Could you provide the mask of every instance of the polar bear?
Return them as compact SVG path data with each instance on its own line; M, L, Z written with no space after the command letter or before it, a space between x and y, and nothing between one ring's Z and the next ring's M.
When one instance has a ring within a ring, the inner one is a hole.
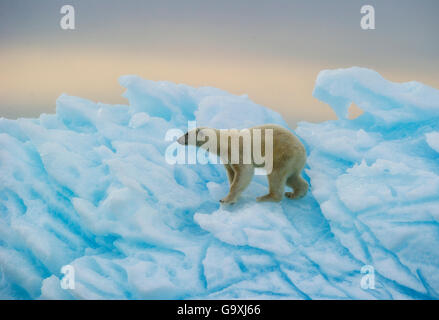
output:
M195 145L219 156L226 169L230 187L228 195L219 202L223 203L232 204L236 202L241 194L249 184L254 174L255 168L266 168L269 185L269 193L263 196L257 197L257 201L263 202L267 201L278 202L282 199L285 185L292 188L294 192L286 192L285 197L292 199L302 198L308 192L308 183L302 178L301 173L306 163L306 152L304 146L296 136L281 126L273 124L265 124L241 130L231 129L218 129L203 127L199 127L189 131L176 141L183 145ZM254 147L246 161L245 153L250 149L245 147ZM238 161L233 161L233 153L235 149L239 157ZM250 138L250 140L246 140L246 132ZM264 164L260 161L263 155ZM259 144L254 143L259 139ZM259 160L256 154L260 155Z

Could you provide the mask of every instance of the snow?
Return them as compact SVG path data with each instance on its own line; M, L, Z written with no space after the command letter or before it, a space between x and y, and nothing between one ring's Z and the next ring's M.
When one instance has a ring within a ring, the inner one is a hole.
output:
M310 192L300 200L283 199L281 203L255 203L255 197L266 193L267 184L265 176L256 176L238 203L232 206L220 206L219 201L228 191L227 175L221 165L170 164L165 159L166 150L172 142L164 139L169 130L187 131L188 121L197 121L197 125L221 128L241 128L264 123L287 124L278 113L254 103L246 96L237 96L211 87L193 88L185 85L145 80L135 76L124 76L119 79L130 105L108 105L65 95L58 97L56 114L43 114L37 119L0 120L0 299L213 299L217 298L270 299L404 299L439 298L439 91L416 82L398 84L387 81L374 71L360 68L321 71L313 95L332 107L340 119L317 124L300 122L295 132L305 144L308 154L305 177L310 183ZM75 271L75 289L63 290L60 285L61 267L72 265ZM361 267L371 265L375 271L375 289L361 289ZM347 111L352 102L365 112L355 119L347 120Z

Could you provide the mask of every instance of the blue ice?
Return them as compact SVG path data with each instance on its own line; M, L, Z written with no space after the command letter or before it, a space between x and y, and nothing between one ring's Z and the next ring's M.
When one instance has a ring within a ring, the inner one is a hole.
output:
M210 87L194 88L186 85L145 80L135 76L124 76L119 79L130 105L108 105L66 95L58 97L55 114L43 114L37 119L0 120L0 299L200 299L234 298L257 299L438 299L439 292L439 91L417 82L395 83L385 80L375 71L359 68L321 71L316 81L314 96L332 107L339 120L316 123L300 122L295 132L307 147L308 159L304 174L310 185L310 192L301 200L284 199L281 203L256 203L255 198L266 190L266 177L257 176L236 205L224 207L217 202L227 193L228 185L224 170L220 165L169 165L164 159L165 152L170 143L164 139L166 132L174 128L185 130L188 121L196 120L198 125L222 128L241 128L264 123L287 124L278 113L254 103L246 96L238 96ZM75 289L61 289L61 267L72 265L75 271ZM374 289L361 287L362 266L372 266L374 273ZM348 119L348 109L353 102L364 113L355 119Z

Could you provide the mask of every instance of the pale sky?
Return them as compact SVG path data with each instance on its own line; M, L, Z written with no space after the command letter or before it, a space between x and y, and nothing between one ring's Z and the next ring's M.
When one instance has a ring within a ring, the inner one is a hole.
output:
M107 103L128 103L121 95L124 89L118 85L118 77L125 74L135 74L151 80L164 80L196 86L209 85L238 94L247 94L253 101L280 112L292 127L300 120L317 122L336 117L330 108L312 97L315 78L320 70L356 66L372 68L390 80L400 82L415 80L439 88L439 18L439 1L435 0L330 0L265 0L173 0L150 1L146 0L0 0L0 118L35 117L42 113L54 113L57 96L64 93ZM59 27L60 9L65 4L73 5L76 12L76 30L65 31ZM376 15L376 30L365 31L360 28L360 7L365 4L374 5Z

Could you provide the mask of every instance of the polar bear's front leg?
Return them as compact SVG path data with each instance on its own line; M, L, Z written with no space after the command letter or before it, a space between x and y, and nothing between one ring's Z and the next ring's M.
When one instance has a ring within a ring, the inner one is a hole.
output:
M232 165L225 164L226 171L229 182L229 186L231 186L233 182L234 176L235 174L231 166Z
M250 183L254 173L254 169L252 165L241 165L237 164L235 165L230 165L230 166L234 173L233 178L228 195L219 202L224 203L228 203L230 204L235 203L240 195Z

